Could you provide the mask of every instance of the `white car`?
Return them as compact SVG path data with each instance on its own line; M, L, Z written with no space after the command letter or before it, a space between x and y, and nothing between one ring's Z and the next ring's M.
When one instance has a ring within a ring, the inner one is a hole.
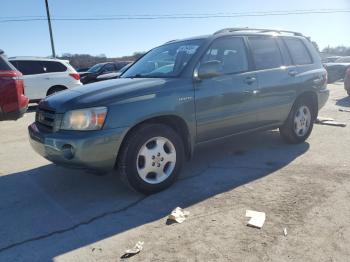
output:
M23 75L25 94L31 102L35 102L44 98L47 96L66 89L70 89L82 85L80 81L80 76L72 66L65 60L35 57L13 57L9 58L9 62L13 64Z

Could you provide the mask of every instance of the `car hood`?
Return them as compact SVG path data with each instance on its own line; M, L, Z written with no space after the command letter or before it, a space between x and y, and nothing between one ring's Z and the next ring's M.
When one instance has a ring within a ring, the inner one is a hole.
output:
M139 78L129 79L123 78L125 79L115 79L89 84L60 92L46 98L40 103L40 107L44 107L55 110L58 113L63 113L70 110L76 109L110 105L131 97L140 96L157 92L163 87L168 80L164 79L146 78Z

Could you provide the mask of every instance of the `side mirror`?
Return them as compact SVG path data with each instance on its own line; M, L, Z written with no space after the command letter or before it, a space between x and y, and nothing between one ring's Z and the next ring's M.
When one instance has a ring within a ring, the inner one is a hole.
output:
M0 49L0 55L4 54L4 51Z
M200 79L198 80L206 79L214 77L219 76L222 74L221 71L221 62L216 60L212 60L214 61L209 61L205 63L199 65L199 66L195 73L195 78Z

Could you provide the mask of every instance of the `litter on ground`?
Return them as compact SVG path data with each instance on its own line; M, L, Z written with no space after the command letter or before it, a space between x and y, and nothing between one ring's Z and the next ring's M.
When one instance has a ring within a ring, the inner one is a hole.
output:
M339 111L342 112L349 112L350 114L350 110L340 108Z
M190 212L186 211L179 207L178 207L174 209L168 217L168 220L175 221L178 223L181 223L185 221L186 217L188 217L189 213Z
M250 210L246 210L246 217L250 217L251 218L248 222L247 226L249 226L261 229L265 221L266 216L264 212L259 212Z
M323 121L318 124L324 125L335 126L342 127L346 127L346 124L341 122L333 121Z
M133 256L139 253L143 248L143 246L144 242L140 241L138 241L134 247L130 249L128 249L126 250L124 255L120 258L128 258Z
M287 228L284 228L283 232L285 237L286 235L287 237Z
M315 122L315 123L319 124L326 121L334 121L334 119L333 118L325 117L317 117L316 121Z

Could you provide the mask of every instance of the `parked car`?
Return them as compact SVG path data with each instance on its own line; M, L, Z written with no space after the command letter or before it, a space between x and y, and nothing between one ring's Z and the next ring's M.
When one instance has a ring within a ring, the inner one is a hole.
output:
M340 56L329 56L331 57L327 57L323 59L322 60L323 63L331 63L336 61L338 59L342 57Z
M102 75L114 73L117 73L121 68L125 66L128 62L107 62L105 63L100 63L93 66L86 72L81 72L80 74L81 78L81 82L84 84L92 83L98 81L100 81L96 78Z
M7 60L2 50L0 50L0 121L7 120L16 120L22 116L26 112L28 105L28 98L24 94L24 87L23 83L22 74L11 65Z
M117 72L104 74L101 75L96 78L96 82L101 81L109 80L114 79L116 79L120 77L132 64L133 63L129 63Z
M348 68L346 72L345 78L344 81L344 87L347 92L347 93L350 97L350 68Z
M80 76L70 64L65 60L47 58L31 57L13 57L8 60L23 74L25 93L25 95L29 98L30 102L36 102L48 96L63 90L81 86Z
M324 64L326 69L328 73L328 83L332 83L342 79L344 79L346 70L349 68L350 68L350 56L345 56L347 57L341 57L331 63L326 63Z
M194 149L197 145L218 139L247 132L279 128L282 137L289 143L302 143L309 137L319 110L326 102L329 96L326 71L322 65L320 57L310 41L299 33L261 29L248 29L225 29L208 36L173 41L153 49L132 65L119 79L91 84L84 87L66 91L45 99L39 104L35 122L29 126L30 142L35 151L52 162L69 167L108 171L116 168L123 180L142 193L149 194L163 190L172 184L179 174L185 159L191 157Z
M84 68L77 68L76 70L78 73L83 72L85 72L89 70L90 68L91 67L86 67Z

